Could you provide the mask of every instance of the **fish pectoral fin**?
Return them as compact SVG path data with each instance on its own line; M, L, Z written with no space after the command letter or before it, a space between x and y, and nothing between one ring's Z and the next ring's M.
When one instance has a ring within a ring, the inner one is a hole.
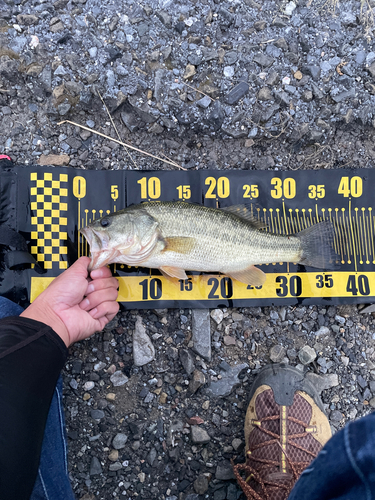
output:
M160 268L160 271L165 275L176 278L181 279L187 279L186 271L180 268L169 266L164 266Z
M252 265L250 267L240 271L227 273L230 277L246 284L256 286L260 286L264 284L266 280L266 274L260 269Z
M195 238L189 237L170 237L165 239L166 245L163 251L172 251L177 253L186 254L192 251L194 247L196 242Z

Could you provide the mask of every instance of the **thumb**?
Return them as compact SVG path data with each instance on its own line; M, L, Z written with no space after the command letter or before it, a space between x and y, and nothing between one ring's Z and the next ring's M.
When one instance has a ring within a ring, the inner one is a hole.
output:
M73 272L81 274L86 278L87 278L88 274L88 267L91 261L90 257L82 256L71 265L66 272L67 273Z

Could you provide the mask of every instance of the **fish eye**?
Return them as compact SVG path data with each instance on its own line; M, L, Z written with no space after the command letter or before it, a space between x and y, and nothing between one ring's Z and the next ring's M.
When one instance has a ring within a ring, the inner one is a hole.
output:
M100 223L103 228L108 227L111 223L109 219L104 218L104 219L101 220Z

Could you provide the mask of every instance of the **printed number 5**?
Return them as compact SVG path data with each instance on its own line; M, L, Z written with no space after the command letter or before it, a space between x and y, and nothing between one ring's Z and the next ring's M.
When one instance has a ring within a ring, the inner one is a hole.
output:
M111 188L111 198L116 201L118 198L118 185L112 185Z

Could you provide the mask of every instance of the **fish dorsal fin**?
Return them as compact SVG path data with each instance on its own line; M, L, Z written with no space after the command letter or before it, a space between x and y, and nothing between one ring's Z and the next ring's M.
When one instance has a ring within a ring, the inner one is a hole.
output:
M252 265L248 268L240 271L227 273L230 277L248 285L259 286L263 285L266 280L266 274L260 269Z
M237 204L239 205L234 205L227 207L223 207L222 210L226 211L233 214L251 224L254 228L259 229L263 229L267 227L266 223L258 219L258 215L261 211L261 209L258 205L252 204Z
M192 251L196 243L196 239L191 237L182 237L178 236L176 237L169 237L164 239L166 245L163 251L172 251L177 253L186 254Z
M186 271L180 268L169 266L164 266L160 268L160 270L163 275L180 279L187 279Z

